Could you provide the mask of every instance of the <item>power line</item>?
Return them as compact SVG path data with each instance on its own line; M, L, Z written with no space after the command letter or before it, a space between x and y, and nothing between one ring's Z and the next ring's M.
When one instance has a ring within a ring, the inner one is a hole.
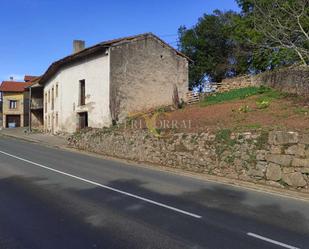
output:
M160 37L169 37L178 36L178 34L166 34L162 35L157 35Z

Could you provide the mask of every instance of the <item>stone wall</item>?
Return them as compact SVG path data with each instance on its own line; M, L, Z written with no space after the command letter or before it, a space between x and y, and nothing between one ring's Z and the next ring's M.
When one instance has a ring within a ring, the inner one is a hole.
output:
M145 130L141 130L121 132L110 129L101 129L99 130L90 130L77 133L69 138L69 144L74 147L80 149L115 157L143 162L152 163L199 173L221 176L229 178L252 182L283 188L298 190L305 192L309 192L309 134L302 135L296 132L284 132L232 133L228 130L221 130L215 134L207 133L191 134L179 133L160 138L154 136Z
M224 79L221 83L217 83L217 86L218 92L224 92L229 91L235 89L243 88L248 87L253 85L252 78L253 77L249 76L245 75L246 76L243 76L231 78Z
M160 106L167 106L173 104L174 89L177 88L179 99L184 99L185 95L188 90L188 60L184 57L176 53L176 51L152 35L147 35L146 37L140 38L128 43L116 45L111 48L110 55L110 104L111 114L113 121L123 121L130 113L143 111Z
M258 86L263 85L275 88L283 92L294 94L308 98L309 96L309 66L292 66L294 67L289 67L277 69L272 71L265 72L257 75L249 76L243 76L225 79L220 83L218 83L219 88L218 89L219 92L223 92L228 91L234 89L242 88L250 86Z
M254 76L251 80L254 85L265 85L279 90L288 93L295 94L309 98L309 66L295 66L291 67L283 68L263 73Z

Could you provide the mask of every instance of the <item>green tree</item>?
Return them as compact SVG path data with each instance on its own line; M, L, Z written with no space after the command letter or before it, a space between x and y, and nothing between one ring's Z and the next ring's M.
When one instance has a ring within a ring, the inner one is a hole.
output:
M253 46L252 63L253 68L262 71L284 65L288 65L300 62L303 64L307 64L309 60L309 37L308 33L309 29L309 0L236 0L242 9L241 17L238 21L238 25L239 29L237 35L240 40L245 41Z
M206 14L198 20L198 23L193 27L188 29L184 26L179 28L179 49L190 57L195 62L190 65L190 83L191 87L201 85L206 76L212 81L219 82L224 78L233 75L238 74L244 71L243 66L239 66L241 63L246 65L242 51L231 37L234 27L233 18L239 14L231 11L227 12L223 12L216 10L210 15Z
M309 60L309 0L236 0L241 8L241 12L237 13L232 11L224 12L217 10L210 14L206 14L198 20L197 24L191 28L187 28L183 26L179 28L179 49L190 57L195 62L190 65L190 83L191 87L200 86L206 78L212 81L219 82L224 78L249 73L257 73L283 66L297 63L308 64Z

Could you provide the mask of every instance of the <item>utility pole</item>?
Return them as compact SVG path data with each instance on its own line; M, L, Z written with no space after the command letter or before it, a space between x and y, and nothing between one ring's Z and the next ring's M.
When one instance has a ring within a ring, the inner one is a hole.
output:
M31 131L31 109L32 95L32 89L30 85L29 87L29 106L28 113L29 127L29 134Z

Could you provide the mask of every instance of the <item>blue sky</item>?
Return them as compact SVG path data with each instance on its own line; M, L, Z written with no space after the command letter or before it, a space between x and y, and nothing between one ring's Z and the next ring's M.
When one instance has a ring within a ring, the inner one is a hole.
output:
M91 0L0 0L0 80L7 80L11 75L18 81L24 74L37 75L42 74L52 62L70 54L72 50L72 40L77 39L82 39L86 41L86 46L90 46L105 40L147 32L153 32L172 45L176 45L177 35L177 30L180 25L192 26L203 13L210 13L215 9L227 10L232 9L238 11L238 7L234 0L180 0L176 1L160 0L151 1L143 0L119 0L115 1Z

